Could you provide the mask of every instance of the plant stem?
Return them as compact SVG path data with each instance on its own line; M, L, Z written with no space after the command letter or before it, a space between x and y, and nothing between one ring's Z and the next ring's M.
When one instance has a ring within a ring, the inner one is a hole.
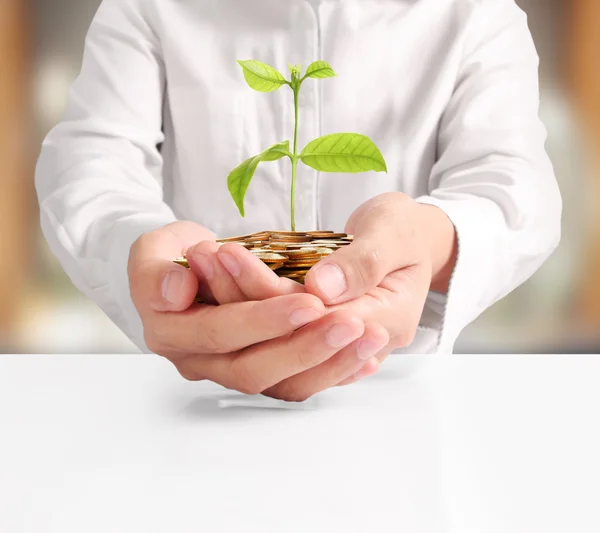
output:
M291 231L296 231L295 218L295 207L294 203L295 193L296 177L297 163L297 159L294 157L292 160L292 173L291 196L291 207L290 211L291 215Z
M298 126L298 98L300 87L300 83L295 82L292 87L294 94L294 110L295 116L294 137L293 146L292 169L291 196L290 202L291 224L291 230L296 231L295 218L295 197L296 181L297 165L298 161L297 154Z

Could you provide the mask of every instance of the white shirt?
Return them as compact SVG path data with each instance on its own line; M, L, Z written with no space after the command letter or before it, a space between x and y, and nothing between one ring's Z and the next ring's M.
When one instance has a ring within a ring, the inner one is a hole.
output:
M284 160L260 166L246 195L246 218L241 218L227 188L227 174L243 160L293 136L293 99L286 87L270 94L258 93L247 87L236 59L257 59L288 75L288 63L306 65L320 58L330 63L339 77L305 82L301 90L299 149L317 136L347 131L368 135L379 146L387 162L388 173L322 174L300 164L295 214L298 229L342 230L351 212L368 199L385 191L401 191L444 210L455 226L459 242L458 258L448 295L429 294L418 335L408 352L449 353L462 329L488 307L533 275L556 246L560 237L561 200L551 164L544 148L546 132L538 116L538 59L524 13L509 0L104 0L89 30L81 73L71 89L64 118L45 140L35 175L45 238L76 286L99 305L144 352L142 324L130 298L126 268L129 248L141 234L177 220L194 220L222 236L289 227L290 168Z

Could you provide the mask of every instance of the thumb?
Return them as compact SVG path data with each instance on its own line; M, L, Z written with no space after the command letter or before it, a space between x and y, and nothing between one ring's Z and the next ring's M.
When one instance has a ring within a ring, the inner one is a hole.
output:
M355 234L352 244L345 246L321 261L309 271L305 283L307 291L321 298L324 303L328 305L343 303L361 296L378 286L389 273L416 264L415 243L406 214L406 199L394 194L386 194L375 198L364 204L351 216L346 229Z
M133 301L139 301L145 309L160 312L173 312L182 311L190 307L194 300L198 291L198 279L189 269L166 260L147 261L134 270L135 279L131 279L132 296L137 293Z
M146 234L135 242L130 252L128 271L132 299L140 315L153 311L183 311L192 305L198 291L199 283L193 272L183 266L173 263L173 259L182 255L182 251L194 241L213 237L201 227L189 223L179 222Z
M362 296L375 287L390 273L405 265L399 266L396 247L375 234L371 237L366 235L362 237L355 236L355 240L352 244L345 246L321 261L308 272L305 283L306 290L322 299L325 304L329 305L338 304Z

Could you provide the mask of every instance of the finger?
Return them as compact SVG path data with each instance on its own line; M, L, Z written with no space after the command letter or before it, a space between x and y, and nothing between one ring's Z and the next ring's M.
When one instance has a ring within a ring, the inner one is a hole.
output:
M337 384L337 386L346 386L367 378L377 373L380 367L380 363L381 363L377 357L372 357L357 373L350 377Z
M303 401L315 394L324 390L335 386L342 381L363 372L365 368L372 366L371 360L389 344L389 336L385 328L376 324L367 324L363 336L323 363L306 371L282 381L262 394L290 401Z
M130 289L132 298L141 316L147 315L148 311L169 312L183 311L191 306L198 291L198 281L194 274L187 269L167 259L150 259L130 267Z
M212 358L209 379L214 380L230 388L234 388L248 394L259 394L287 378L319 365L362 336L364 332L364 322L345 311L340 311L331 314L295 332L288 336L250 347L228 361L223 358Z
M385 277L378 287L370 291L364 296L348 302L328 307L328 310L346 309L366 321L378 323L384 327L391 336L393 348L407 347L413 342L416 331L421 319L428 291L429 283L428 272L424 266L414 266L393 272Z
M220 245L215 242L205 241L194 246L189 249L186 256L191 269L194 272L205 280L216 302L221 305L230 303L246 301L246 297L240 289L235 281L223 265L217 258L217 252Z
M385 237L381 236L361 237L351 244L340 249L321 261L308 272L305 283L306 291L319 297L328 305L334 305L358 298L379 285L388 273L409 265L403 264L403 257L396 246L391 246Z
M305 325L316 320L325 315L325 310L321 301L313 295L297 294L277 297L262 301L233 303L219 306L199 305L179 313L165 313L156 315L149 320L145 334L148 346L155 354L167 351L185 354L224 354L234 352L255 344L284 336Z
M181 256L184 249L198 240L214 238L214 235L207 230L193 223L177 222L141 236L132 246L128 263L128 274L130 282L130 290L133 301L140 315L145 316L154 311L181 311L188 308L192 303L198 290L198 279L187 269L172 262L174 258Z
M317 264L308 274L306 280L306 288L307 292L317 295L328 305L345 302L366 294L370 290L378 286L388 273L415 264L420 255L417 251L411 223L402 210L398 198L394 195L383 195L372 200L363 206L351 217L347 229L353 230L354 240L349 246L343 247Z
M286 294L301 293L305 292L304 286L294 281L286 278L281 278L256 256L238 244L228 243L219 248L217 256L223 266L227 270L247 299L252 300L260 300Z
M211 290L208 282L201 273L197 272L198 286L197 296L200 302L212 305L219 305Z

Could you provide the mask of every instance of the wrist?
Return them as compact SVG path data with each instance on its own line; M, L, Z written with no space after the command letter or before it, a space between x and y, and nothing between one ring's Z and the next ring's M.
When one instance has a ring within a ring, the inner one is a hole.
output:
M432 269L432 273L430 290L442 293L448 293L450 279L455 266L457 255L457 238L454 226L444 211L435 206L417 203L416 208L416 225L421 239L425 247L425 253Z

